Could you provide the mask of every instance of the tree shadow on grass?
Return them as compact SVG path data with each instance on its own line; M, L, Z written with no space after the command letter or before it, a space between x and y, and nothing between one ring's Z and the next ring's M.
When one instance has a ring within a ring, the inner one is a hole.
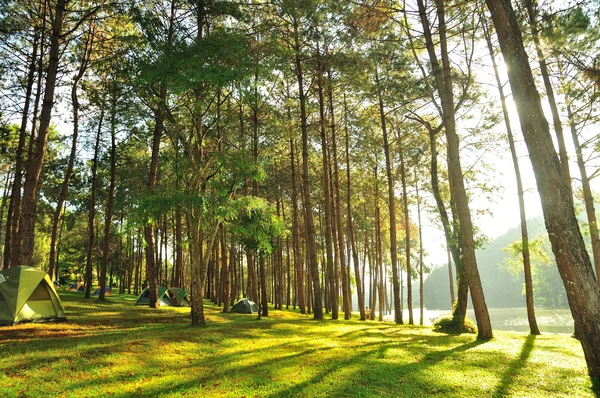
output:
M521 349L521 352L518 358L512 362L502 375L494 393L494 396L507 396L513 383L514 377L526 366L532 351L533 351L536 335L528 335Z

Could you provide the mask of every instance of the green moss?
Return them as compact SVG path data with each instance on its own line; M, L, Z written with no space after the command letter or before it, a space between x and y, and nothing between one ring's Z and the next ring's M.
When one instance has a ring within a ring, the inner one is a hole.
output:
M473 334L477 333L477 328L475 324L469 319L465 317L464 324L458 324L451 315L441 317L435 320L433 324L433 330L437 332L452 334L456 334L467 333Z
M391 396L416 397L424 396L465 397L496 396L593 396L580 343L566 335L544 335L535 337L520 333L496 332L496 338L488 342L477 341L473 335L448 335L433 332L430 328L358 320L317 322L294 311L270 311L271 316L258 321L254 315L222 314L219 308L206 301L207 327L190 328L189 308L163 308L155 310L133 306L135 297L115 294L106 305L84 299L75 293L60 293L70 320L65 324L26 324L13 327L0 327L0 349L3 353L0 365L0 390L3 397L29 396L94 397L99 395L119 397L211 397L215 396L236 397L313 397L324 396L380 397Z

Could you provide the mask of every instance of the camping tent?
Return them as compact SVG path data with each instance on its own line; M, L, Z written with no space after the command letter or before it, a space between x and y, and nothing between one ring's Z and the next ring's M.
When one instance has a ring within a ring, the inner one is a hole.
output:
M168 293L173 305L178 306L190 306L191 302L190 297L184 289L175 287L168 288Z
M85 287L83 283L81 282L75 282L69 287L68 291L85 292Z
M64 309L48 275L43 271L29 266L18 266L0 272L0 325L11 325L23 322L66 321Z
M173 305L172 301L168 293L168 289L166 287L160 286L158 288L158 297L160 301L160 306L169 306ZM145 305L145 306L149 305L149 291L146 287L141 293L136 301L135 305Z
M112 291L109 287L105 287L105 296L112 296ZM100 291L100 287L99 287L93 292L92 296L99 296Z
M244 299L239 300L235 305L231 307L230 312L239 313L251 314L252 313L258 313L259 309L257 305L252 301L246 298L242 298Z

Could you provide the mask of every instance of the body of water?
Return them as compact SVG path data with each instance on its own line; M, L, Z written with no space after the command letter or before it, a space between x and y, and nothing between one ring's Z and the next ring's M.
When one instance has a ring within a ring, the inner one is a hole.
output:
M541 333L561 333L572 334L574 329L573 319L569 309L535 308L536 319ZM490 319L494 330L499 330L529 332L526 308L488 308ZM432 310L424 309L424 325L431 325L439 316L450 315L452 311L446 310ZM419 324L419 307L414 307L413 314L415 324ZM475 322L475 318L473 310L467 310L467 316ZM405 323L408 322L408 310L405 309L403 313L403 319ZM385 315L384 320L389 321L393 321L393 312L392 315Z

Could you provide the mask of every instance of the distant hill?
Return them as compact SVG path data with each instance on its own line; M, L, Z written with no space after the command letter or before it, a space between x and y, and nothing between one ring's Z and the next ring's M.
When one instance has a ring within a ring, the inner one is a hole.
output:
M491 242L482 249L476 252L479 270L488 307L524 307L525 303L522 272L519 276L512 275L506 268L506 264L511 255L504 250L511 242L521 239L520 227L511 229ZM544 250L552 264L540 266L538 270L534 270L534 291L536 287L536 281L538 290L534 296L537 305L544 306L563 307L567 305L566 297L549 245L545 244ZM424 282L424 298L426 309L450 309L450 295L448 270L447 265L441 265L434 269ZM546 237L545 227L542 216L528 220L528 231L531 239L539 235ZM455 268L453 272L455 277Z

